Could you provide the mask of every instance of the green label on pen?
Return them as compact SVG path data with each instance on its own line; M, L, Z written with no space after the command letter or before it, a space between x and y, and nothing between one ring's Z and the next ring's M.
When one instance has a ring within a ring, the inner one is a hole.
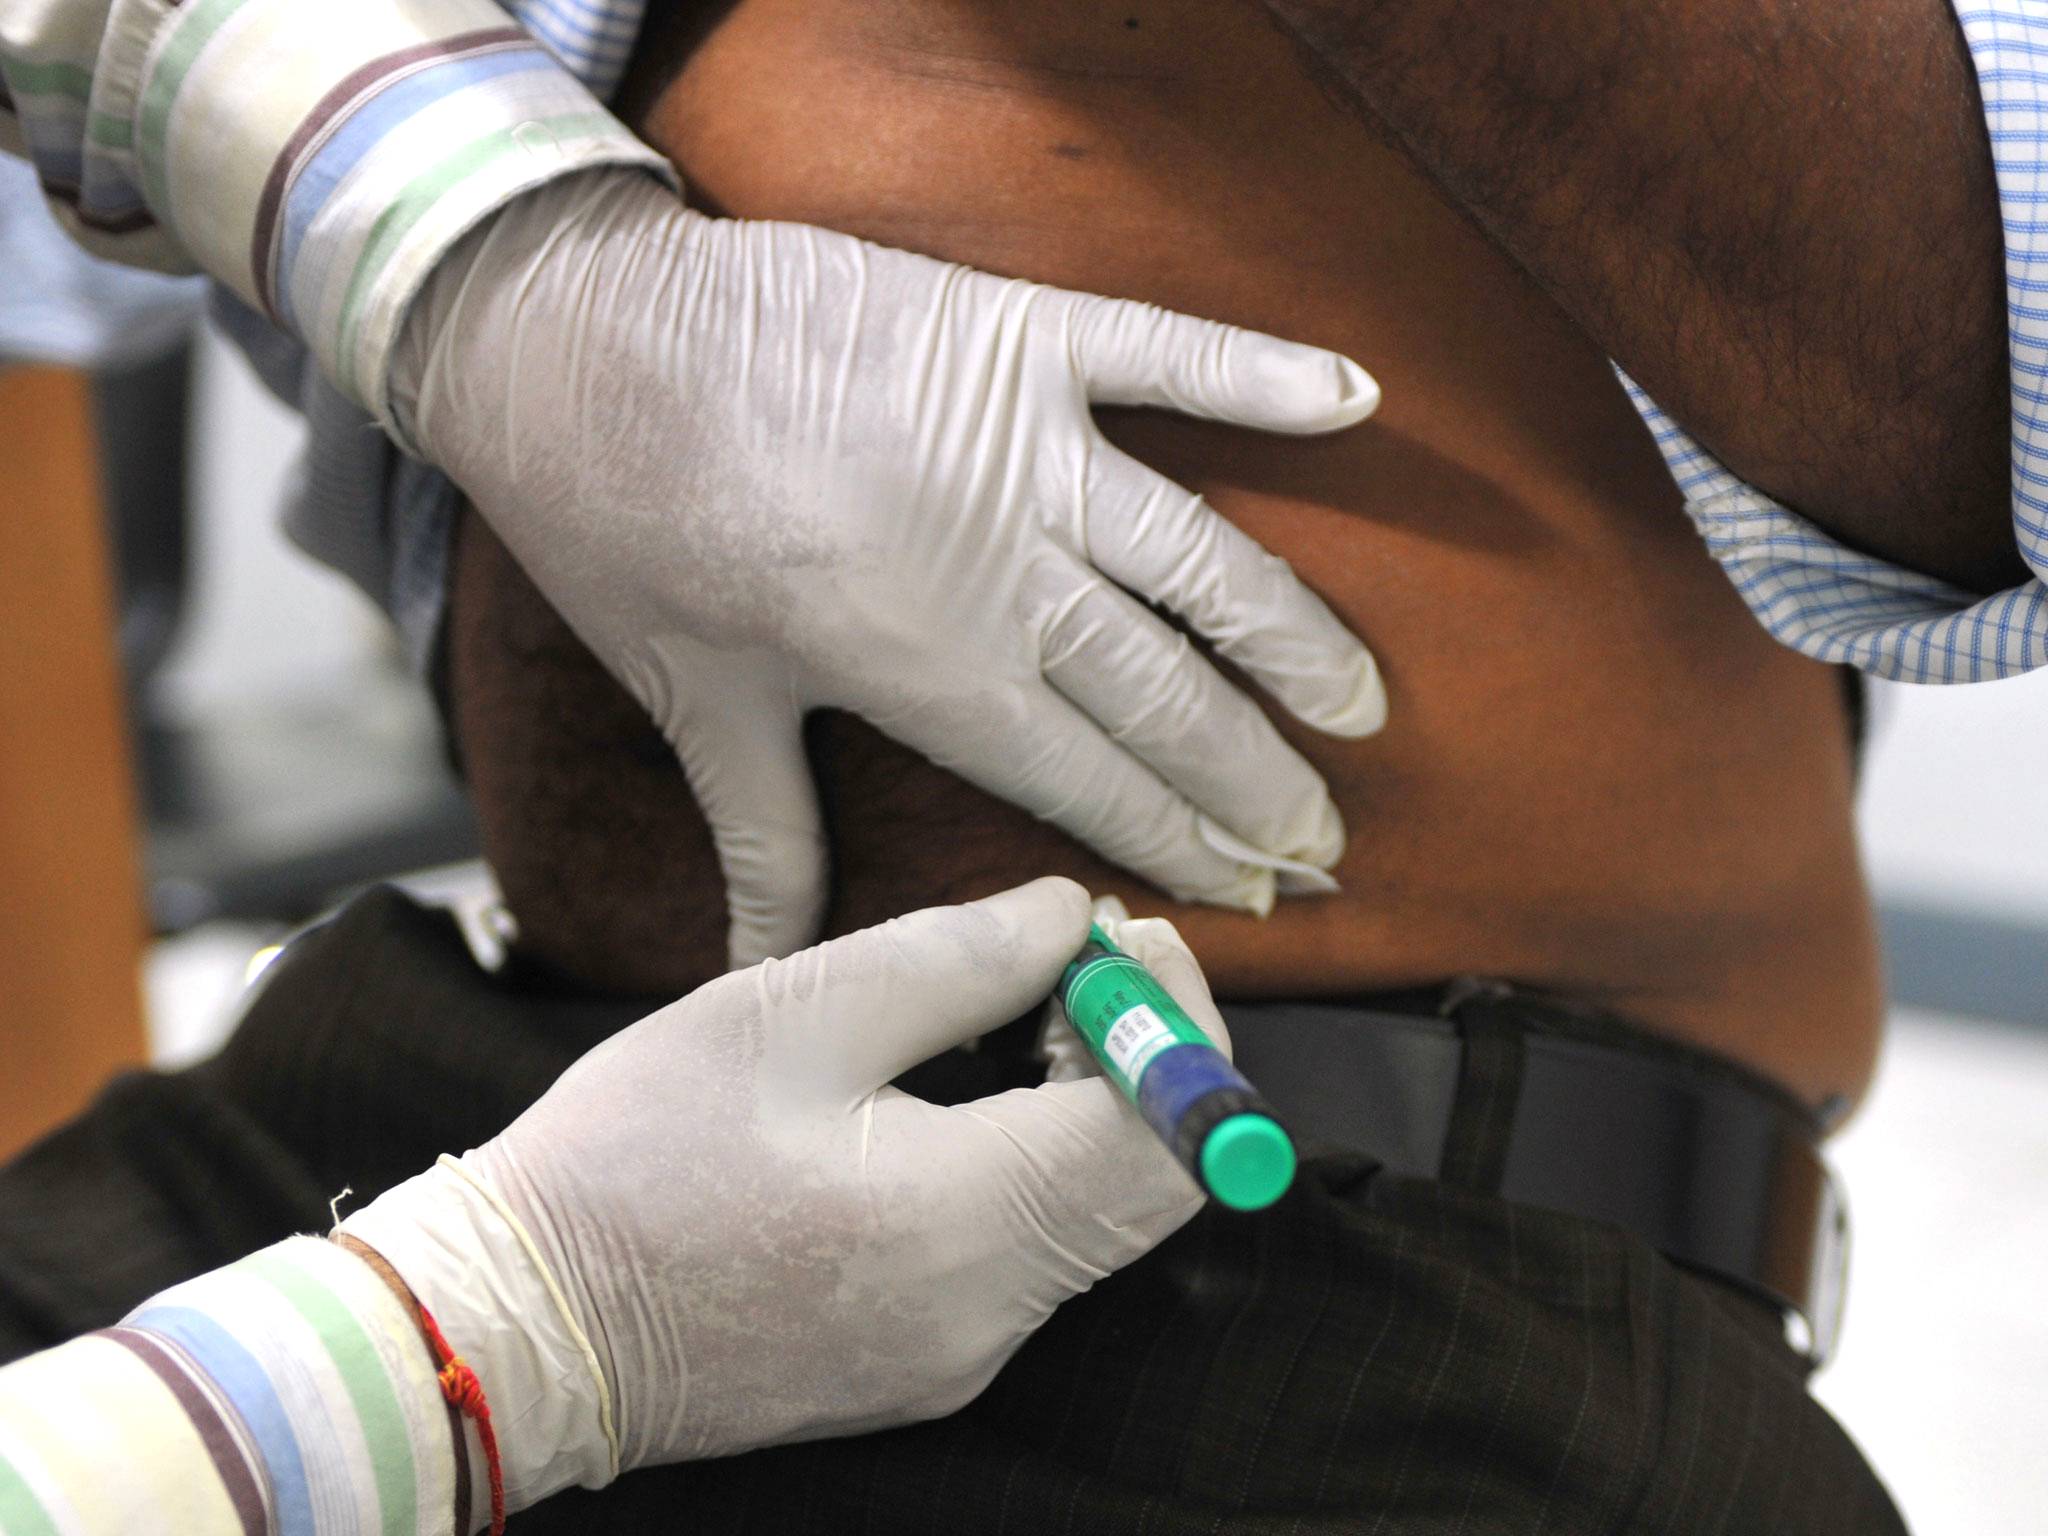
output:
M1058 995L1072 1025L1123 1092L1135 1101L1144 1071L1162 1051L1179 1044L1212 1044L1208 1037L1138 961L1120 952L1098 926L1092 928L1089 942L1064 973Z

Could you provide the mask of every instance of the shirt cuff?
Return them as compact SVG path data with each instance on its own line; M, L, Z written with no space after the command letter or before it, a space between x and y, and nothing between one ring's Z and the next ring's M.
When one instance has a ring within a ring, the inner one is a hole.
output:
M143 16L122 0L76 0L72 3L8 7L6 35L0 37L0 151L23 156L34 164L53 217L75 241L96 255L128 265L181 273L192 271L190 260L173 236L155 221L133 179L128 106L135 98L135 76L162 14Z
M118 1325L0 1371L0 1526L30 1497L55 1529L92 1533L130 1531L450 1531L454 1520L455 1448L431 1353L413 1317L368 1265L331 1242L295 1237L153 1297Z
M341 389L382 418L388 359L407 304L450 245L507 200L564 174L599 166L640 165L673 182L669 164L614 119L584 86L490 0L365 0L345 5L293 0L120 0L95 88L95 107L131 129L133 169L143 197L198 264L306 344Z
M1707 546L1758 619L1781 642L1820 661L1849 665L1890 680L1933 683L1972 682L2010 676L2048 664L2048 587L2038 578L1985 598L1848 547L1806 519L1741 480L1671 419L1635 382L1617 368L1617 373L1657 443Z
M244 1445L260 1459L274 1507L270 1530L449 1530L454 1522L455 1451L431 1353L414 1318L368 1265L331 1242L296 1237L153 1298L125 1320L120 1328L159 1342L203 1375L236 1423Z

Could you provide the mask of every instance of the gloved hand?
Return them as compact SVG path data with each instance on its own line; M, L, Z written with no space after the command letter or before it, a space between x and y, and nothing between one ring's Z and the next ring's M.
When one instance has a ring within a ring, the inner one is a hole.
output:
M1105 1078L1046 1085L946 1109L885 1086L913 1063L1022 1014L1046 996L1087 935L1089 899L1072 881L1047 878L968 906L930 909L716 981L592 1050L498 1138L391 1191L341 1226L389 1260L479 1376L493 1411L514 1509L573 1482L598 1487L619 1470L944 1415L971 1400L1057 1304L1147 1251L1198 1209L1198 1190ZM1195 963L1169 925L1145 922L1123 936L1219 1042L1226 1040Z
M1265 911L1281 866L1309 887L1342 853L1343 825L1319 777L1253 705L1144 604L1170 608L1303 721L1339 736L1368 735L1384 718L1384 692L1371 656L1290 570L1194 497L1111 446L1092 423L1089 403L1162 406L1273 431L1316 433L1357 423L1376 406L1378 386L1338 355L1158 310L990 276L807 226L703 218L636 170L564 178L506 208L446 258L415 301L393 360L393 424L462 486L573 629L650 712L676 749L715 836L728 888L735 965L794 950L813 938L826 891L825 842L800 732L807 709L845 708L962 777L1045 818L1176 896Z

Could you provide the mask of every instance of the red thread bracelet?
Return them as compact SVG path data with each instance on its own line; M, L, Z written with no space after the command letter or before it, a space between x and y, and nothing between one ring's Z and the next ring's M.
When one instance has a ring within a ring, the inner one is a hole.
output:
M502 1465L485 1392L473 1369L455 1353L425 1305L417 1305L418 1315L439 1366L438 1378L444 1398L462 1414L475 1421L486 1462L490 1496L490 1536L502 1536L506 1520ZM456 1536L468 1536L468 1532L459 1532Z

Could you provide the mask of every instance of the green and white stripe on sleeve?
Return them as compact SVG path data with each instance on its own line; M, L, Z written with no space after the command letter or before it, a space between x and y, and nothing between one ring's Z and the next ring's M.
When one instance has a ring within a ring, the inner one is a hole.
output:
M577 169L630 163L671 178L669 165L609 115L582 82L491 0L0 0L0 135L31 157L58 216L95 252L135 264L203 269L300 338L344 390L382 417L388 357L409 300L440 257L479 220L517 194Z
M152 1298L117 1326L0 1369L0 1532L8 1536L91 1536L149 1528L199 1533L376 1533L405 1536L453 1527L456 1452L430 1352L407 1308L361 1260L323 1239L295 1238Z

